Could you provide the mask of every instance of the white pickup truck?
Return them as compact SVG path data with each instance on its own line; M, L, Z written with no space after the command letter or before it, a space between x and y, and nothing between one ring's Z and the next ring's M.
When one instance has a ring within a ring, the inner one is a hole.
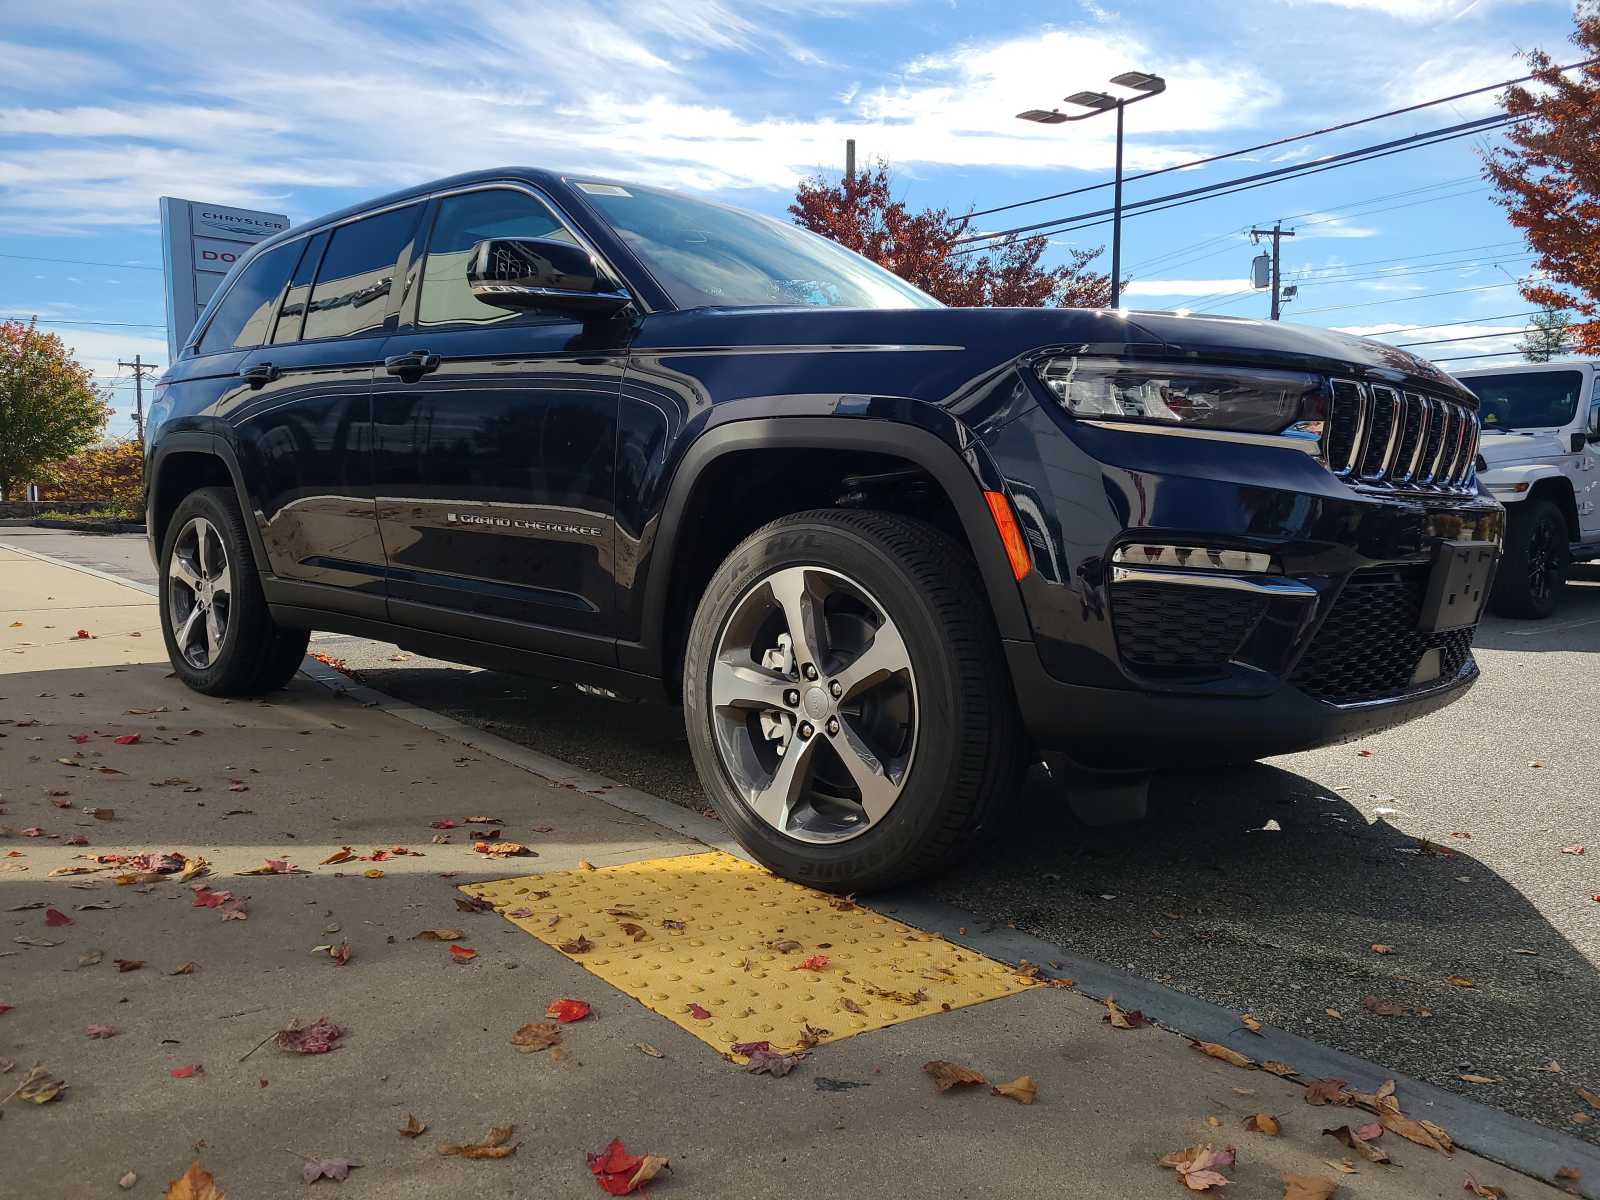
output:
M1503 616L1543 618L1554 612L1571 563L1600 558L1600 363L1571 361L1461 371L1456 377L1479 397L1482 428L1478 477L1508 511L1504 551L1490 599L1490 608Z

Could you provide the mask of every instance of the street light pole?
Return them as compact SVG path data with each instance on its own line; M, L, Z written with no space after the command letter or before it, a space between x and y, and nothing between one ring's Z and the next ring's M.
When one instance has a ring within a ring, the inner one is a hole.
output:
M1113 77L1111 83L1141 93L1132 97L1116 97L1103 92L1083 91L1066 97L1064 102L1086 108L1090 111L1076 115L1068 115L1056 109L1048 110L1033 109L1017 114L1017 118L1044 124L1057 124L1088 119L1104 112L1116 110L1116 125L1112 255L1109 307L1116 308L1120 305L1121 277L1120 273L1124 127L1124 111L1126 106L1160 94L1167 88L1163 77L1144 72L1128 71Z

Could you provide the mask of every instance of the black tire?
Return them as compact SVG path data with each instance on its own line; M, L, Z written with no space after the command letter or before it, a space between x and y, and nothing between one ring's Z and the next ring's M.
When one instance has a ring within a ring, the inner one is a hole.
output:
M1556 609L1565 586L1569 552L1569 533L1563 513L1555 503L1541 499L1531 499L1508 506L1507 527L1502 559L1498 568L1490 599L1490 609L1498 615L1511 618L1542 619L1549 617Z
M257 695L284 687L302 663L309 638L309 631L280 628L271 618L261 587L250 541L234 492L225 488L204 488L185 496L171 519L163 543L160 566L160 611L163 635L175 674L190 688L207 695L224 696ZM172 572L175 549L183 532L195 518L203 518L214 529L227 559L216 575L219 581L226 577L228 600L227 620L217 652L203 665L195 665L180 648L172 617L175 600Z
M700 600L686 650L683 694L688 738L702 786L726 825L753 857L779 875L823 890L841 893L879 889L936 872L964 853L1018 789L1025 764L1026 744L994 623L973 562L965 550L933 527L891 513L818 509L781 518L750 535L721 563ZM755 585L782 569L800 566L834 571L869 590L900 632L917 685L917 742L898 797L882 820L848 841L819 844L797 840L756 816L733 785L716 744L710 698L711 661L735 606Z

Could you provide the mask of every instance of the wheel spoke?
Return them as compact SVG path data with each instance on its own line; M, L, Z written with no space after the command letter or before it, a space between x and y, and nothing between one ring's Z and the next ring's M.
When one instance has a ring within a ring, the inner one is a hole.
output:
M775 573L767 582L773 597L783 611L797 670L808 663L815 664L821 669L822 656L826 651L826 641L820 618L820 598L810 590L810 573L804 568L792 568Z
M750 796L750 805L757 815L781 832L786 830L793 810L809 791L814 763L814 747L820 739L817 735L806 741L792 735L770 779Z
M893 677L910 670L909 654L901 637L893 625L886 621L876 632L870 645L843 668L833 672L834 680L842 686L841 701L848 701Z
M202 618L202 608L196 603L190 610L176 634L176 641L181 651L187 656L189 652L192 638L197 624Z
M713 665L711 684L711 701L715 708L785 709L784 693L793 686L789 680L750 664L732 663L719 659Z
M196 590L200 581L200 577L188 561L181 556L175 551L172 556L169 568L170 575L189 588L192 592Z
M208 579L212 574L209 562L208 541L209 527L203 522L197 522L195 527L197 547L197 561L200 574Z
M218 618L217 611L214 604L207 606L205 613L205 635L208 659L208 665L215 664L219 655L224 631Z
M882 762L846 722L841 725L840 734L832 743L838 755L860 792L861 802L869 824L874 824L886 814L898 796L901 783L889 775Z

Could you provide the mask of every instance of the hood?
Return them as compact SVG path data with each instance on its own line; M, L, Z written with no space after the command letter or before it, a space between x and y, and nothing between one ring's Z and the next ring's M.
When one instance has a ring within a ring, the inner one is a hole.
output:
M1491 427L1483 427L1478 451L1490 467L1509 465L1537 460L1562 457L1571 453L1568 438L1553 431L1532 431L1525 433L1496 431Z

